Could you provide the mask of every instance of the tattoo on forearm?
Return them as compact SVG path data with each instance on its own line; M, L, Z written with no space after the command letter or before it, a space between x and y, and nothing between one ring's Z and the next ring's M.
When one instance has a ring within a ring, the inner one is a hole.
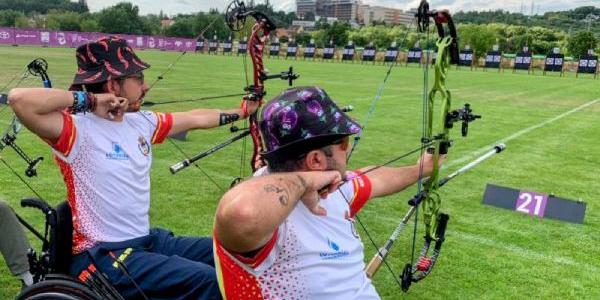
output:
M240 118L239 114L233 113L234 114L224 113L220 113L219 118L219 126L221 126L232 123L236 121Z
M285 189L272 184L267 184L264 188L265 191L269 193L273 193L277 194L279 202L284 206L288 206L287 205L289 201L289 192Z
M294 194L299 192L301 195L305 192L307 188L307 184L304 178L300 175L296 175L297 181L292 178L277 178L278 183L274 184L268 184L264 186L264 190L268 193L273 193L277 194L279 202L285 207L289 202L290 197L290 193Z

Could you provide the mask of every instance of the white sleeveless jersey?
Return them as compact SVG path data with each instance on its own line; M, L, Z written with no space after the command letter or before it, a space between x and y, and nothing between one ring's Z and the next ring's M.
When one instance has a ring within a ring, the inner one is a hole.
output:
M218 277L222 294L227 299L300 299L323 300L379 299L377 292L365 273L363 245L355 229L353 217L370 197L371 187L367 177L353 175L353 179L340 187L340 189L321 201L321 205L327 210L327 216L317 216L310 212L302 202L298 202L294 210L274 234L272 239L252 258L243 257L229 252L221 246L215 236L215 255Z
M149 234L150 172L152 157L151 144L160 143L166 138L172 125L172 115L147 112L126 113L122 122L114 122L99 117L91 113L74 115L63 113L63 130L57 142L52 145L56 160L61 170L67 189L68 202L72 210L74 231L73 253L79 253L93 246L99 242L118 242L143 236Z

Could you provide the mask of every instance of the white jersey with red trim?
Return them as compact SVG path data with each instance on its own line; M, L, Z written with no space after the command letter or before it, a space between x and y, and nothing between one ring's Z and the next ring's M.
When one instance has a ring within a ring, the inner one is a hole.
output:
M74 240L73 253L79 253L100 242L117 242L139 237L149 234L150 172L152 160L151 144L160 143L165 139L172 125L172 115L147 112L138 113L125 113L123 122L114 122L99 117L92 113L73 115L63 113L63 130L57 142L52 145L56 160L62 172L67 189L68 201L72 210L74 230Z
M368 177L352 175L353 179L342 186L319 203L327 210L327 216L317 216L310 212L302 202L298 202L295 208L274 234L272 239L252 259L231 253L222 247L215 236L215 256L220 287L225 299L299 299L324 300L379 299L378 293L364 272L364 249L360 238L355 229L353 217L370 197L371 185Z

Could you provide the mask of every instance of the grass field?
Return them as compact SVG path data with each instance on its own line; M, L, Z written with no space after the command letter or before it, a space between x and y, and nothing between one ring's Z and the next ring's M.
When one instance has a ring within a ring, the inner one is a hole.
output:
M412 287L408 293L402 293L389 272L382 268L373 281L383 299L600 299L600 188L599 161L600 145L600 81L581 78L474 71L452 69L447 80L456 106L468 103L484 118L472 124L469 138L461 139L458 128L452 133L456 140L443 172L447 174L499 141L507 142L507 151L456 179L442 189L443 210L451 215L446 241L437 265L428 278ZM169 173L168 167L183 157L170 143L155 147L152 185L151 224L172 229L178 235L207 235L211 233L214 212L222 191L240 171L240 154L243 143L239 142L199 162L202 168L221 188L214 186L197 168L190 168L175 175ZM351 168L378 164L417 147L420 140L423 75L421 68L395 67L350 164ZM245 85L242 59L237 57L198 55L190 53L149 93L146 100L163 101L235 93ZM354 105L353 117L363 120L386 70L384 66L277 60L266 60L266 67L274 72L284 71L291 63L301 76L296 85L320 85L341 105ZM480 204L486 183L542 192L584 201L588 204L584 225L579 225L537 218ZM49 61L49 72L56 88L66 88L76 70L73 49L58 49L19 47L0 47L0 88L34 58L43 57ZM378 245L384 242L408 208L406 201L416 190L412 188L393 197L375 200L359 215ZM65 189L48 147L30 133L20 134L20 144L27 152L46 157L37 177L27 181L49 202L55 204L65 198ZM0 198L8 201L23 217L41 226L41 214L18 207L19 199L33 195L5 166L0 168ZM176 142L189 156L205 150L231 136L226 128L190 133L188 142ZM404 231L388 260L397 275L411 258L412 229ZM150 82L175 59L178 53L143 51L138 54L154 66L145 75ZM200 107L227 108L239 106L239 98L154 107L161 111L177 111ZM0 299L12 299L21 285L9 273L4 263L0 263ZM10 149L1 154L22 174L25 166ZM266 82L271 97L286 87L283 81ZM363 232L367 261L376 252ZM11 117L7 110L0 115L0 126L5 127ZM39 79L27 79L23 86L41 86ZM418 158L414 155L398 164L411 164ZM249 175L248 167L244 165L244 174ZM422 234L418 233L419 248Z

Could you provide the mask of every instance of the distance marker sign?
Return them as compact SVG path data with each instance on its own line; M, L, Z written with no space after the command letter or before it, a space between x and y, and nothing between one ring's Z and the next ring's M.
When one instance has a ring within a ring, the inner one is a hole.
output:
M585 216L586 204L585 202L560 198L552 195L531 191L520 190L489 184L488 184L484 195L483 204L507 209L537 217L553 219L575 223L582 224Z

